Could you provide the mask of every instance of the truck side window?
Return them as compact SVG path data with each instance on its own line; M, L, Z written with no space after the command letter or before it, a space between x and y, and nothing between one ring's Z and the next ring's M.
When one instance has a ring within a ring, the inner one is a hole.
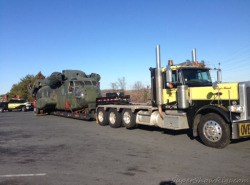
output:
M174 88L178 88L176 87L181 84L180 81L181 81L179 76L177 75L179 75L177 70L173 70L172 73L172 84Z
M175 83L177 82L177 78L176 71L174 69L172 72L172 82Z
M74 88L74 84L73 81L70 81L69 86L68 92L71 93L72 93Z

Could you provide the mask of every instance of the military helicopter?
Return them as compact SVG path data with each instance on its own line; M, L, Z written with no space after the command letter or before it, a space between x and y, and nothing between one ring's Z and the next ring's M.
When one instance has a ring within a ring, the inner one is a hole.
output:
M100 75L95 73L91 73L90 75L86 75L83 71L77 70L63 70L62 73L58 72L53 72L48 78L40 80L36 80L34 84L29 86L29 92L36 100L34 103L35 113L51 113L64 110L66 112L74 113L73 115L77 115L75 113L90 114L93 119L96 106L96 98L101 97L100 84Z

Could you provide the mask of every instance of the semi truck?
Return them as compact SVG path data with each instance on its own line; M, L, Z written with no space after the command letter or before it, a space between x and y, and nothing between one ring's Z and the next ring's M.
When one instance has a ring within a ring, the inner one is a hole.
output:
M91 100L87 102L85 107L81 107L81 111L69 109L70 105L66 91L68 92L70 88L70 83L62 81L65 86L63 91L59 90L64 97L65 97L61 103L60 111L54 109L56 108L55 103L50 113L57 115L82 119L92 119L96 118L97 123L102 126L109 125L113 128L124 126L128 129L132 129L139 125L143 125L154 126L166 129L174 130L191 129L193 137L198 137L206 146L218 148L223 148L227 146L232 139L237 139L245 137L250 137L250 81L233 83L221 83L221 69L215 69L217 72L217 81L212 83L210 71L213 70L206 66L204 61L198 62L196 59L196 49L193 50L192 61L188 60L179 64L174 64L173 60L169 60L167 66L161 67L160 46L156 46L156 68L150 68L151 82L151 105L139 104L129 104L129 97L124 96L100 97L98 93ZM78 88L76 78L71 78L72 84L73 92ZM87 91L82 91L82 100L90 95ZM72 93L70 98L77 97L76 94ZM39 88L32 92L39 92ZM86 89L91 87L85 84ZM46 108L39 106L40 110ZM71 80L64 75L65 79Z
M193 54L192 61L187 61L183 63L175 65L172 60L168 61L168 65L161 68L160 49L159 44L156 49L156 68L150 68L151 78L151 83L152 105L142 105L138 104L132 105L114 105L110 104L104 105L98 105L96 109L97 115L97 122L101 125L109 125L115 128L119 127L123 125L129 129L135 128L137 124L155 126L162 128L174 130L188 129L192 129L192 133L194 137L199 136L202 142L209 147L222 148L228 145L232 139L236 139L250 136L250 81L246 82L232 83L221 83L221 70L217 68L217 82L212 83L210 72L211 69L207 67L203 61L199 63L196 59L196 49L193 50Z

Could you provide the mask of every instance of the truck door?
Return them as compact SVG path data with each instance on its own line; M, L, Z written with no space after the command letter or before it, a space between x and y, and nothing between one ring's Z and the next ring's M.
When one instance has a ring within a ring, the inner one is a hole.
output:
M165 104L169 103L171 104L176 103L176 99L177 85L179 85L180 84L178 78L179 80L178 75L176 70L172 70L172 82L173 88L165 87L164 89L165 93L162 94L166 97L164 97L164 102Z

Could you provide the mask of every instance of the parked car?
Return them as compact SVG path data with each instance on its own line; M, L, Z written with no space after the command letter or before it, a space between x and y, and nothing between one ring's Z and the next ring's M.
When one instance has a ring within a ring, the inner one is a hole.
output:
M8 102L2 102L0 106L0 112L4 112L6 110L10 111L15 110L20 110L24 112L25 111L29 110L33 110L33 106L32 103L27 101L28 100L16 99L12 99Z

